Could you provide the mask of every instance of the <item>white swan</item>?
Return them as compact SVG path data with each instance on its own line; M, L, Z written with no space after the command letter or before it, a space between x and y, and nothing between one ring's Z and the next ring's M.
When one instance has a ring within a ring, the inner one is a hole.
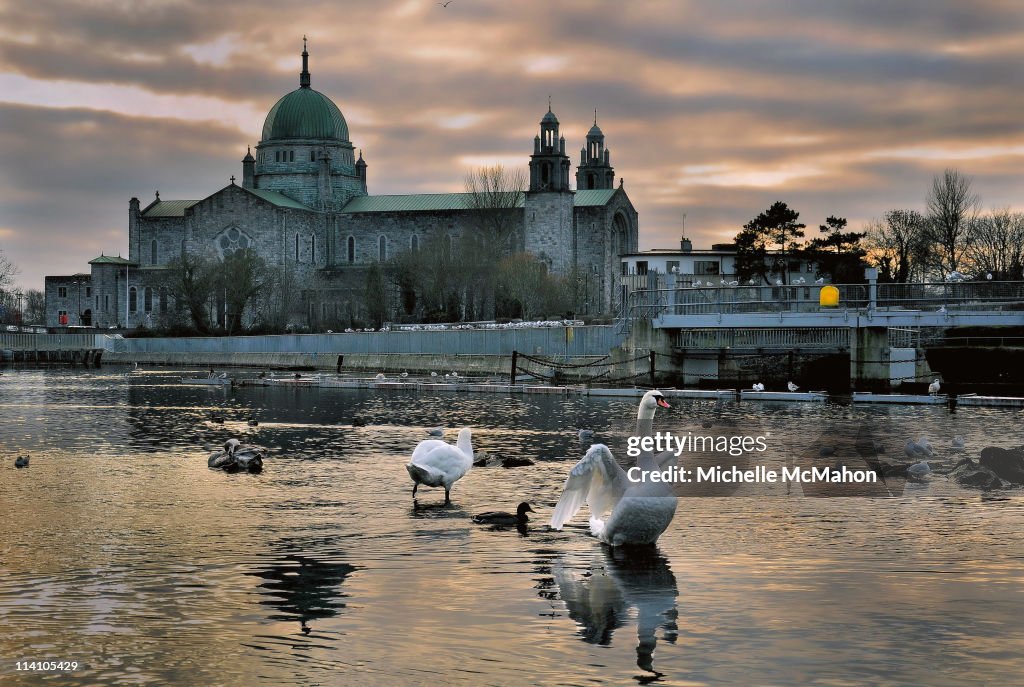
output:
M419 485L434 487L445 487L445 504L450 503L450 491L454 483L468 472L473 462L473 451L471 443L471 429L463 428L459 433L457 442L455 446L440 440L432 439L422 441L416 446L409 463L405 466L414 482L413 495L414 500Z
M613 546L654 544L673 519L677 504L677 499L670 484L659 482L632 482L627 473L615 460L607 446L595 443L571 470L550 522L552 529L561 529L579 510L585 501L590 509L590 528L592 533L602 541ZM669 407L662 394L656 390L651 390L642 398L637 415L637 436L650 435L656 407ZM642 474L653 471L662 471L675 465L675 455L669 451L656 457L649 452L638 457L637 464Z

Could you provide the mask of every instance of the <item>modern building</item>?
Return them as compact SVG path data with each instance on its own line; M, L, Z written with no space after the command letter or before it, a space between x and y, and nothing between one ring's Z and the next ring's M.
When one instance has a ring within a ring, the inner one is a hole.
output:
M47 325L59 326L63 312L69 324L85 323L100 327L154 325L174 306L174 298L158 277L178 256L203 255L222 260L239 249L253 249L269 266L288 276L288 320L313 328L336 327L363 318L369 266L385 262L405 251L417 251L429 241L443 241L456 250L463 239L479 229L479 212L468 193L370 195L367 160L352 142L347 121L333 100L312 88L308 53L304 47L298 88L286 94L269 109L259 141L243 157L240 184L232 176L229 184L200 199L164 199L158 191L150 202L129 200L128 258L103 256L92 260L82 303L59 296L80 276L47 278ZM554 274L585 274L592 312L612 312L620 295L616 280L621 255L638 249L638 216L620 180L617 186L605 137L596 120L588 132L575 177L576 189L570 185L571 164L559 123L549 104L529 157L529 187L510 209L514 250L529 252L545 262ZM211 304L214 322L225 317L224 298ZM401 307L398 294L387 294L392 311Z

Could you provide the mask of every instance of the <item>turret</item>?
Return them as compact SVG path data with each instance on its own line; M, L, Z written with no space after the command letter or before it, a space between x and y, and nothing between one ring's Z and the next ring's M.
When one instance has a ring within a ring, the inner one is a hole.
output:
M610 151L605 148L604 134L597 124L597 114L595 109L594 123L586 137L586 145L581 151L581 161L576 174L577 190L600 189L610 189L614 187L614 171L610 163Z
M357 178L361 180L362 190L365 194L367 191L367 186L366 171L367 165L363 158L362 153L360 148L358 160L355 165Z
M255 165L255 160L251 153L251 148L247 148L247 153L242 162L243 168L242 187L248 189L254 189Z
M559 121L551 110L549 100L549 109L540 122L540 132L534 141L534 153L531 157L530 166L530 192L552 191L569 191L569 171L571 163L565 152L565 138L559 135Z

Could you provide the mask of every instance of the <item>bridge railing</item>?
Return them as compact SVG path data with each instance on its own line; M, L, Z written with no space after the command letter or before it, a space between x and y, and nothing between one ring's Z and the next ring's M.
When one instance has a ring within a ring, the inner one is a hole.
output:
M628 293L622 317L634 319L649 319L662 315L697 315L835 311L819 305L820 290L826 285L812 284L766 286L687 286L670 289L641 289ZM875 309L940 311L955 310L1024 310L1024 281L987 281L977 282L878 284L874 288L867 284L832 284L840 291L838 309L857 310Z
M938 310L942 308L970 309L974 310L1012 308L1015 306L1024 308L1024 281L986 281L984 282L958 282L878 284L877 289L877 308L897 308L919 310Z

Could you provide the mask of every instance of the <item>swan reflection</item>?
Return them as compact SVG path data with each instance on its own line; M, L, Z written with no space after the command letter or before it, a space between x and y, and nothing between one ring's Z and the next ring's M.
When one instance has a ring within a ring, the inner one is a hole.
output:
M579 624L579 634L586 643L610 646L614 631L625 625L631 608L635 608L637 616L637 666L654 674L653 660L659 627L663 629L662 640L675 644L677 633L677 584L667 559L656 549L629 549L601 547L601 552L587 565L573 565L564 557L552 565L552 575L570 617Z

